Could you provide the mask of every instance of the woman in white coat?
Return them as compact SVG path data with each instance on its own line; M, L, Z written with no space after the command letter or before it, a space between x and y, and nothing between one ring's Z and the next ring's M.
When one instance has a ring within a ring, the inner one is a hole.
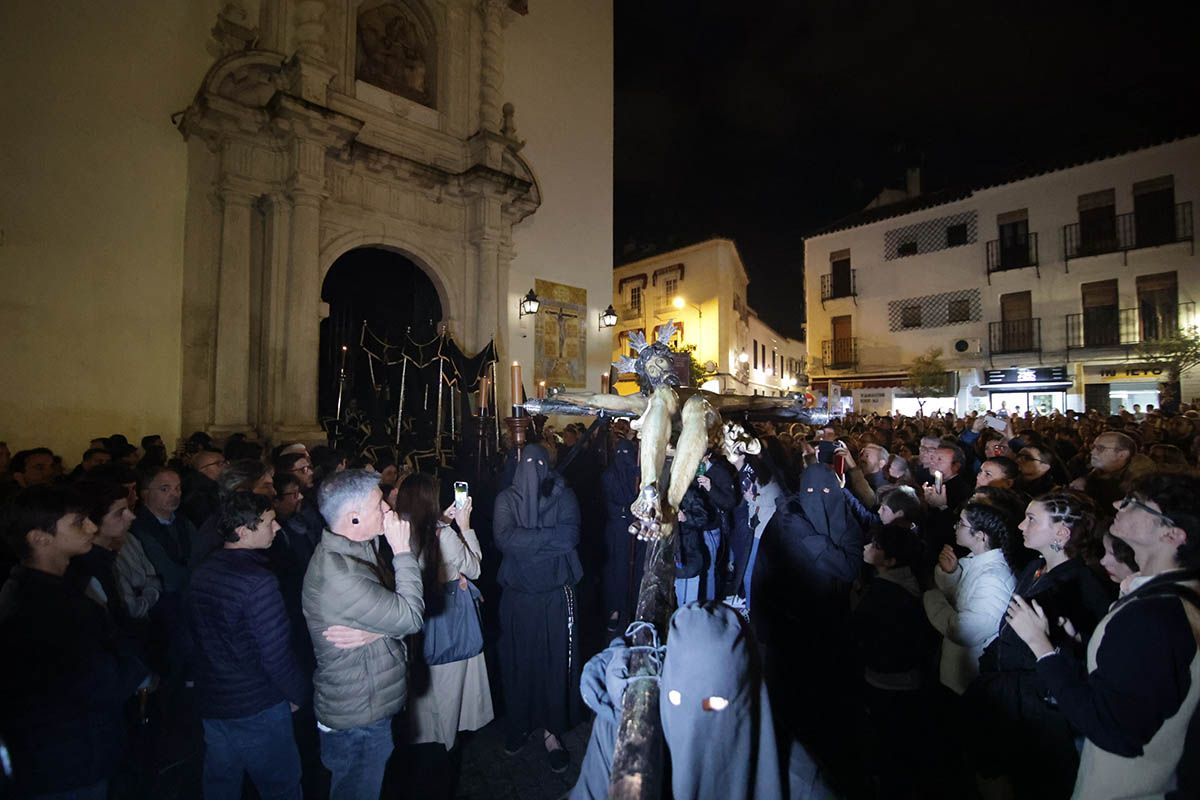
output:
M458 731L479 730L494 718L490 688L484 654L480 653L467 659L429 666L429 683L419 692L410 680L409 707L411 741L416 744L438 742L448 750L453 749ZM472 501L468 495L462 508L453 505L438 514L438 483L429 475L417 474L407 479L397 492L396 508L399 513L410 515L414 533L429 525L434 526L437 548L436 553L422 552L420 558L427 582L435 579L439 588L456 579L465 586L467 580L476 580L480 576L482 553L478 539L470 524ZM428 560L437 559L437 576L432 575L433 566Z
M1015 585L1013 562L1021 546L1019 520L999 503L985 500L969 502L962 512L955 533L955 542L971 552L960 560L951 546L946 545L941 552L934 573L936 588L926 591L923 598L925 610L930 622L944 637L940 665L940 681L959 696L979 673L979 659L986 645L996 637Z

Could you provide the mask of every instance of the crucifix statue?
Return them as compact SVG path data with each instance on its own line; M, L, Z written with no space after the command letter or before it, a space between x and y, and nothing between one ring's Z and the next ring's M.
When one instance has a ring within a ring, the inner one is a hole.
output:
M675 331L673 320L661 327L654 343L648 342L641 331L634 332L628 340L637 357L622 356L616 364L619 372L637 374L639 392L629 395L590 393L560 393L548 398L526 401L525 408L533 414L595 415L601 413L635 418L631 425L639 433L639 495L630 509L637 523L630 530L644 540L666 539L672 530L680 503L708 447L723 439L721 411L747 411L794 408L796 402L790 398L723 395L690 388L681 388L668 344ZM664 473L668 447L677 429L669 475Z

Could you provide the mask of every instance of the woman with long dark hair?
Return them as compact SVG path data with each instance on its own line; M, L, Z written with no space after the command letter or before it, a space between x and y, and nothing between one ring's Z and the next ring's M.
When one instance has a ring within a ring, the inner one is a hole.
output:
M479 578L483 552L471 524L472 501L469 495L461 507L453 504L439 512L439 483L431 476L421 473L411 476L396 491L396 512L410 520L414 550L421 565L426 597L425 635L440 625L439 614L450 617L450 602L473 603L477 593L471 581ZM481 650L469 657L429 665L429 684L418 688L415 682L410 683L409 708L413 743L438 742L450 751L454 746L458 731L476 731L494 718L485 657ZM468 624L474 623L476 630L445 629L454 638L473 640L480 624L471 608L464 617ZM465 642L452 642L452 649L464 649ZM456 595L451 602L446 599L449 594Z
M975 750L976 769L985 781L1009 778L1018 797L1069 797L1079 761L1073 730L1052 701L1048 688L1036 670L1037 657L1006 620L980 658L980 673L966 693L971 717L979 727L968 742ZM1083 555L1090 548L1095 516L1093 502L1084 494L1065 491L1043 495L1030 503L1020 526L1026 548L1039 553L1020 573L1013 597L1026 602L1036 600L1049 620L1049 636L1058 647L1076 651L1088 638L1109 607L1110 597L1100 578L1084 563Z

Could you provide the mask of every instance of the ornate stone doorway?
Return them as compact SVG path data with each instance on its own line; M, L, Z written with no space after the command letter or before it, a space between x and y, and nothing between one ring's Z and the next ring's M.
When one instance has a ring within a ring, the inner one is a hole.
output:
M329 315L320 323L319 416L322 421L337 418L339 388L343 389L343 401L371 414L377 399L376 387L386 386L385 375L371 361L368 351L378 351L377 347L362 348L363 337L388 343L400 342L406 334L419 341L427 341L436 337L443 317L442 305L435 285L418 264L400 253L375 247L353 249L338 258L325 276L320 299L329 306ZM345 375L343 380L342 347L346 347Z

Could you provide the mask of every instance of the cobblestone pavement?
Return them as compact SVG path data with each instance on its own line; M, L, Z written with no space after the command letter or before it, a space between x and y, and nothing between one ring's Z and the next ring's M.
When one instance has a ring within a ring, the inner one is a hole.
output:
M496 720L477 733L464 745L461 772L456 796L462 800L554 800L565 797L576 781L590 732L591 722L585 722L564 735L562 739L571 756L571 764L565 772L557 775L550 770L539 731L535 731L523 750L511 757L503 752L504 737L502 720Z

